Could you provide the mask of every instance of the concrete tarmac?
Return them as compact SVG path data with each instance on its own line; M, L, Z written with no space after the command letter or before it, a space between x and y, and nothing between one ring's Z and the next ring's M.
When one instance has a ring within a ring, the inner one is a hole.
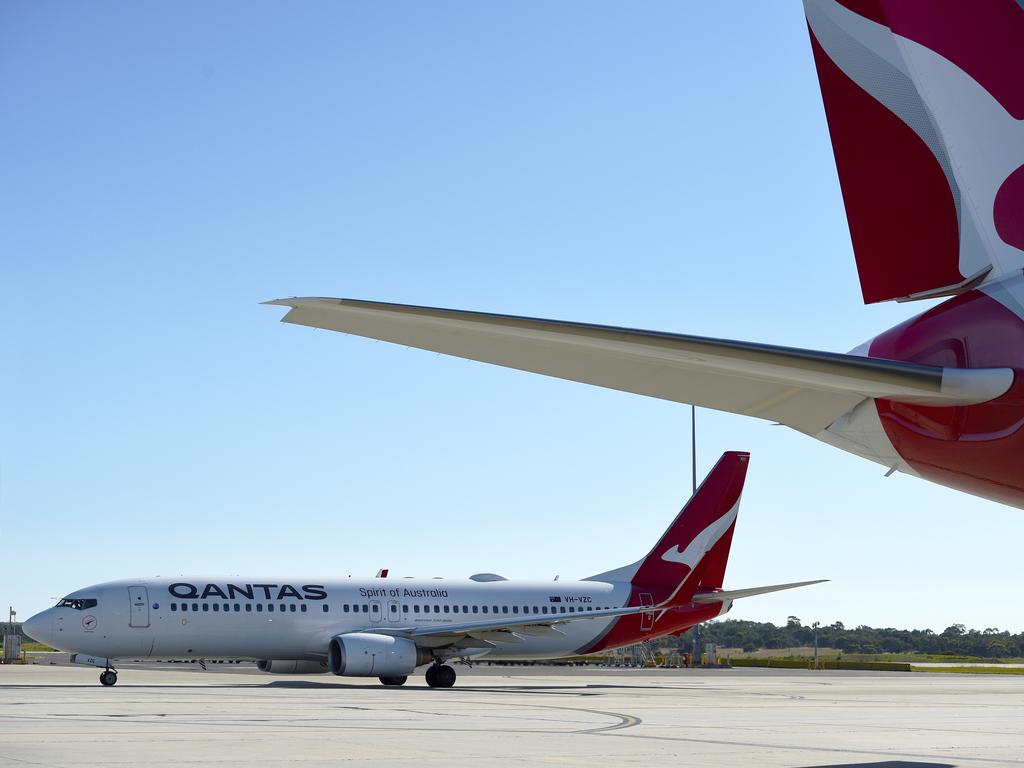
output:
M632 670L585 668L460 667L455 689L427 689L420 673L402 688L385 688L373 681L319 675L292 677L265 675L248 666L204 672L191 665L124 665L115 688L102 688L95 669L57 666L0 666L0 766L319 766L345 764L384 766L463 766L556 765L577 766L659 765L732 766L1024 766L1024 677L956 674L828 672L755 669L677 670Z

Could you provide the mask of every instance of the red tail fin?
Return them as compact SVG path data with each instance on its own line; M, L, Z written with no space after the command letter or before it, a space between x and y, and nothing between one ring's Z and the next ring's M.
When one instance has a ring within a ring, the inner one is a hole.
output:
M647 556L636 564L590 578L596 580L632 582L634 593L650 594L657 604L687 602L700 584L707 589L720 587L723 580L741 495L749 462L749 453L726 451Z
M665 616L675 617L664 621L656 635L679 630L722 613L723 603L688 608L688 612L680 613L669 609L682 608L691 602L699 586L704 592L721 588L750 454L743 452L725 452L721 458L648 555L633 565L590 577L594 581L630 583L631 589L628 606L651 606L651 611L622 617L613 622L606 633L579 651L585 653L632 644L652 635L659 620Z
M695 590L700 579L691 579L699 565L703 577L723 577L749 460L749 453L725 452L721 458L648 555L640 564L632 581L635 587L670 587L674 593L686 583Z
M1013 0L988 0L979 4L954 0L805 0L805 10L865 303L960 293L989 278L1007 275L1024 266L1024 231L1020 215L1024 199L1024 7Z
M735 525L733 524L712 547L707 553L698 567L700 572L695 578L694 587L706 590L720 589L724 586L725 573L731 547Z

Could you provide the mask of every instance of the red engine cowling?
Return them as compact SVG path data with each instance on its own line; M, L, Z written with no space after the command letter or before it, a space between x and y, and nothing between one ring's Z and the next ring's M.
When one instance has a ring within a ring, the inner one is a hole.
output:
M322 674L328 671L326 664L322 662L298 660L258 660L257 665L258 669L263 672L273 674Z

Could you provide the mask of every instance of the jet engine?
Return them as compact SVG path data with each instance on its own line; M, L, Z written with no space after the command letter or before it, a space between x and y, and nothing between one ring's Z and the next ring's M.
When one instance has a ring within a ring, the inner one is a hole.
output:
M429 663L433 658L428 651L418 648L415 643L408 639L373 633L357 633L340 634L331 639L328 650L328 668L332 674L343 676L386 677L400 677L409 675L417 666Z
M257 666L260 671L273 674L316 674L325 673L328 671L324 662L298 660L261 660L257 661Z

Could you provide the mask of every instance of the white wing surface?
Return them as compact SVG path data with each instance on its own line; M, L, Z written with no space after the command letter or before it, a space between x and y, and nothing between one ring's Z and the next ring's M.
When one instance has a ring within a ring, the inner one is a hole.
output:
M282 322L332 330L633 393L772 420L813 436L867 397L936 405L967 405L995 399L1011 386L1014 374L1009 368L955 369L753 343L597 325L465 311L332 298L292 298L265 303L290 308Z
M563 634L558 630L558 625L578 621L613 618L658 610L658 606L636 606L631 607L560 614L538 615L415 627L373 628L374 632L407 637L426 647L443 647L465 639L469 640L469 645L517 644L523 642L524 636L547 636Z

